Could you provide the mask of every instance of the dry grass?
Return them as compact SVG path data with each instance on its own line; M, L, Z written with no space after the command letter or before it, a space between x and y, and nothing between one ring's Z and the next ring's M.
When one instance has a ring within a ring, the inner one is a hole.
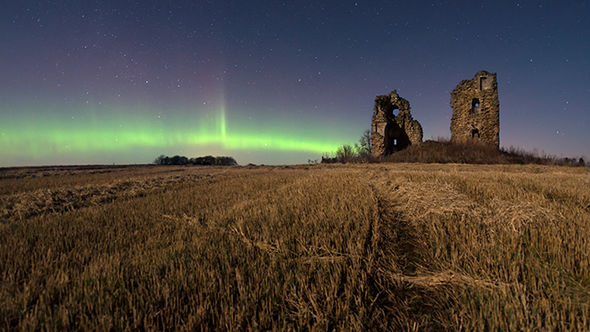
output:
M276 167L219 168L211 167L138 167L94 169L14 169L0 171L0 329L181 329L258 329L498 330L590 330L590 172L588 168L524 165L356 164Z
M529 152L513 147L506 149L475 142L463 144L454 143L447 139L439 137L436 141L428 140L418 144L414 144L402 150L386 156L376 157L371 156L367 149L358 144L354 146L342 144L331 158L329 154L322 157L321 163L381 163L385 162L406 163L454 163L477 164L531 164L565 166L590 166L583 158L558 157L545 154L540 155L536 152Z

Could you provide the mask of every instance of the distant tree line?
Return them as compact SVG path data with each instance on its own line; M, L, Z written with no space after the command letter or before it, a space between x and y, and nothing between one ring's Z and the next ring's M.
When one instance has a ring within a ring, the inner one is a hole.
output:
M164 155L160 155L154 160L154 164L159 165L209 165L232 166L237 166L238 164L233 157L225 156L207 156L192 158L188 158L184 156L177 156L169 157Z

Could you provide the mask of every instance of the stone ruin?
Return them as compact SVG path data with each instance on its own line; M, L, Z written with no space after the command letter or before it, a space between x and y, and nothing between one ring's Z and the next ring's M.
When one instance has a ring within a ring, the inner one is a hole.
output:
M410 113L410 105L408 101L398 95L396 89L387 95L381 95L376 97L372 119L371 131L372 155L376 157L388 155L405 148L412 144L417 144L422 142L423 133L422 128L419 122L413 119Z
M455 143L476 143L485 144L499 148L499 104L496 74L485 71L477 72L472 80L462 80L451 93L451 99L450 103L453 111L451 122L451 141ZM413 119L410 113L410 103L398 95L396 89L389 94L376 97L372 119L371 132L372 156L377 157L384 156L402 150L412 144L422 143L423 133L422 128L419 122Z
M495 73L489 73L485 71L477 72L472 80L462 80L451 93L451 106L453 110L450 129L451 131L451 141L457 143L481 143L491 145L499 148L499 104L496 75Z

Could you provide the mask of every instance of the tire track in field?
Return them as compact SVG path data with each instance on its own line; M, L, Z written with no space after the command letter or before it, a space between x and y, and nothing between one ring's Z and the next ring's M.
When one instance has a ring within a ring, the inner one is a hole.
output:
M450 306L449 297L445 294L447 283L435 276L425 275L420 271L425 264L426 255L422 254L425 249L418 232L409 220L405 218L400 208L400 200L404 198L399 195L398 190L401 184L395 184L382 173L370 172L368 182L377 201L378 218L375 222L373 236L375 245L374 252L377 268L372 276L374 291L380 295L376 300L376 304L383 308L389 308L385 312L386 318L392 321L396 329L400 328L414 330L439 330L451 328L453 324L445 319L445 313ZM442 282L434 283L435 279Z

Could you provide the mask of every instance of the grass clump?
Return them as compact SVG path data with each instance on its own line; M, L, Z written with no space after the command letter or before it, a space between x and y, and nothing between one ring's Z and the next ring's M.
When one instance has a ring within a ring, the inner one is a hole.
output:
M391 162L414 163L452 163L475 164L530 164L572 166L587 166L583 158L560 158L548 155L541 156L512 147L505 149L498 149L494 146L476 143L466 144L455 143L445 138L440 138L436 140L428 140L419 144L410 145L406 149L381 157L375 157L370 154L370 146L362 143L367 141L365 132L360 144L350 145L343 145L338 148L332 157L328 155L322 157L322 163L372 163Z

